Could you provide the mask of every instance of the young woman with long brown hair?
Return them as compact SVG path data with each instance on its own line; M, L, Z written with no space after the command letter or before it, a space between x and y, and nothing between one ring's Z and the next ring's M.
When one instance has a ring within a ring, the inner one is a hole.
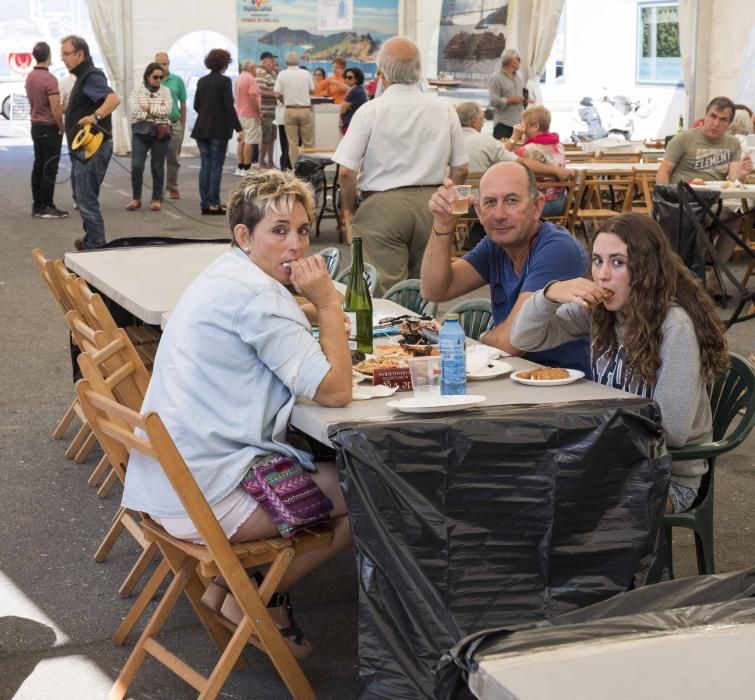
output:
M724 330L711 299L672 249L659 225L647 216L630 213L609 219L598 232L590 245L591 277L551 283L528 299L518 315L511 336L512 344L523 350L541 350L590 334L591 338L591 366L593 381L655 400L660 405L665 442L670 448L712 440L712 415L705 387L724 371L728 363ZM673 463L667 512L685 511L693 504L701 478L708 466L703 459Z

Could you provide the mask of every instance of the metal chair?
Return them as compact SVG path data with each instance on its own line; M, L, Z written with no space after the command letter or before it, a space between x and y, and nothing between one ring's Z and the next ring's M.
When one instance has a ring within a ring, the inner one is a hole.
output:
M322 249L318 254L324 258L327 265L328 272L332 280L335 279L340 269L340 265L341 251L335 246Z
M464 330L466 336L478 341L481 335L492 328L494 324L493 320L491 304L488 299L476 298L457 303L449 309L448 313L458 313L460 323Z
M416 279L408 279L394 285L384 293L383 298L393 301L418 314L422 315L435 316L438 308L438 304L424 299L421 295L420 286L420 280Z
M363 263L365 277L367 281L370 294L374 296L375 291L377 287L379 279L379 274L377 268L373 265L367 262ZM340 273L336 280L338 282L348 286L351 274L351 268L349 267Z
M697 498L690 509L682 513L672 513L664 515L664 524L668 541L671 575L673 579L673 559L671 549L671 527L681 527L694 530L698 569L699 574L715 574L714 547L714 471L717 457L736 448L747 438L755 423L755 370L744 358L729 352L730 367L710 388L710 398L713 417L713 442L691 445L669 451L673 460L707 459L708 472L703 476ZM727 434L730 426L741 412L741 419L734 429Z

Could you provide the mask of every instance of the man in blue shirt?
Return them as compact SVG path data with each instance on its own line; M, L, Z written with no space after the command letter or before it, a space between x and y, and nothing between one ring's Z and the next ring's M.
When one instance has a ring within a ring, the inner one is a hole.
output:
M534 175L526 166L515 162L501 162L489 168L480 181L480 196L474 205L487 236L462 259L451 261L451 248L457 217L451 209L453 183L448 179L430 199L429 206L434 218L431 235L424 253L421 270L422 297L437 302L451 300L489 284L495 326L481 338L487 344L541 364L589 371L589 347L586 339L572 341L546 351L524 353L510 343L510 333L515 318L527 298L550 282L583 276L588 270L587 254L581 244L564 228L540 220L545 198L538 191Z

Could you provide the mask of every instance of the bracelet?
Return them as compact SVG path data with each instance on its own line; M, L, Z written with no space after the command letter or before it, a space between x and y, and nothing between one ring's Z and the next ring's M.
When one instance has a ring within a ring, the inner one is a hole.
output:
M431 233L435 235L436 236L443 237L450 236L455 231L444 232L440 232L435 229L434 224L431 227Z

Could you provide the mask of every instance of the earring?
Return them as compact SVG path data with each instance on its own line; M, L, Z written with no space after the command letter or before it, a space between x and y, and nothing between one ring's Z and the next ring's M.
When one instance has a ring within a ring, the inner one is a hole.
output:
M250 249L246 248L244 249L243 249L246 254L247 252L247 255L250 251Z

